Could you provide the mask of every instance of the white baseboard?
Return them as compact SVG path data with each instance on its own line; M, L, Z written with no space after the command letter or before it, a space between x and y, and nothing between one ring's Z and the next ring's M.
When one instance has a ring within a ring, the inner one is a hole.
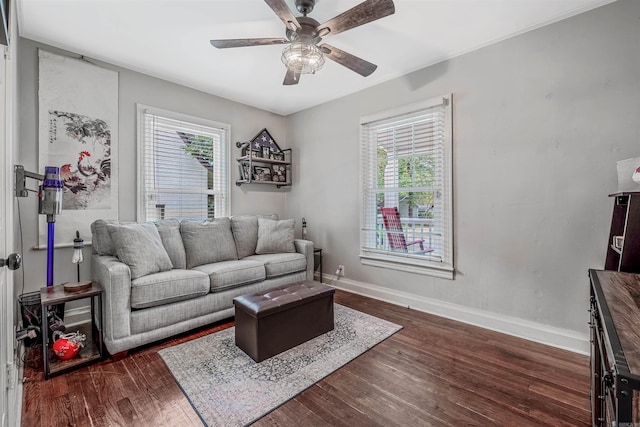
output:
M432 314L491 330L578 353L588 355L590 350L590 344L588 335L569 330L529 321L513 317L459 305L422 296L343 278L336 281L336 276L330 275L325 275L331 281L324 280L336 288L361 295Z
M570 330L559 328L522 319L468 307L401 291L394 290L345 278L336 281L337 277L329 274L323 274L324 281L339 289L432 314L502 333L582 354L588 355L590 350L589 335ZM83 323L90 320L90 306L65 311L65 325L69 328L76 324Z

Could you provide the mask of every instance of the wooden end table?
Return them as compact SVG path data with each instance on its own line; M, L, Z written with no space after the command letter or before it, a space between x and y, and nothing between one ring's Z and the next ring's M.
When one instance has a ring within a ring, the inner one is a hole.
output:
M94 281L89 289L73 292L67 292L62 285L40 288L42 319L42 328L43 360L45 379L49 379L51 376L63 373L103 359L104 351L102 329L103 322L102 309L102 302L103 288ZM53 342L49 342L50 335L48 318L49 312L53 310L56 305L86 298L90 298L91 310L91 318L86 322L67 326L65 332L69 333L78 331L86 335L84 346L75 358L68 360L59 360L53 353L51 346ZM96 309L99 315L96 316ZM98 318L98 324L95 323Z

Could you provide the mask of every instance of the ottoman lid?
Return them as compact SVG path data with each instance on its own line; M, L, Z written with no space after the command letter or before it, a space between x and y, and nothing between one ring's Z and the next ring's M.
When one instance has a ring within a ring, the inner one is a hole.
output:
M309 281L305 281L282 286L267 290L234 298L233 302L236 308L240 308L249 314L257 318L263 317L319 299L327 297L335 292L335 289L331 287L318 282Z

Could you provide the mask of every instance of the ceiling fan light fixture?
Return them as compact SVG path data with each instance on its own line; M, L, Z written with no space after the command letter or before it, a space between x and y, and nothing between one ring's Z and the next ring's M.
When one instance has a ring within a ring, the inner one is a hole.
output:
M281 59L287 68L299 74L312 74L321 69L324 64L325 59L321 51L316 45L309 41L303 40L293 42L283 50Z
M318 32L318 36L320 37L324 37L328 35L331 31L330 32L330 28L326 27L322 27Z

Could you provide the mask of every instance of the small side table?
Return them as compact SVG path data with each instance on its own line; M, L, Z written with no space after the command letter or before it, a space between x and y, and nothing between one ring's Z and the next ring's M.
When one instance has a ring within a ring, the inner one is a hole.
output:
M322 262L322 249L320 248L314 248L314 271L318 271L319 269L319 280L322 284L323 277Z
M102 308L102 300L103 290L101 286L94 282L90 288L75 292L65 292L63 285L41 288L40 293L42 309L42 328L43 360L45 379L103 359L103 340L102 327L103 323ZM72 301L90 298L91 310L91 319L86 322L67 327L66 333L79 331L87 336L84 346L75 358L68 360L59 360L53 353L49 339L49 326L48 317L49 311L54 309L54 306ZM99 319L98 324L95 319Z

